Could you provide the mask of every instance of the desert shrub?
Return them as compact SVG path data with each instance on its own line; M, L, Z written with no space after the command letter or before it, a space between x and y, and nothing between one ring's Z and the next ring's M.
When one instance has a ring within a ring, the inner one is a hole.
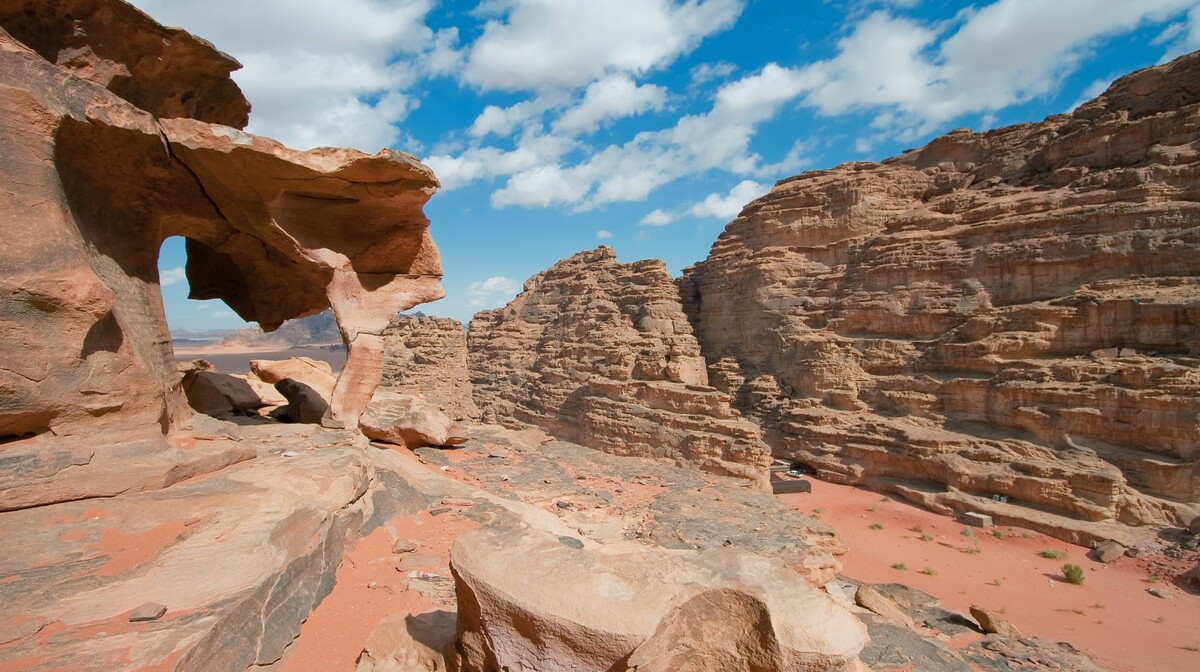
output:
M1044 558L1051 559L1059 559L1064 558L1068 555L1065 550L1054 549L1050 547L1039 552L1039 555Z
M872 523L869 527L870 529L875 530L881 530L883 529L883 525L879 523Z
M1079 585L1083 583L1085 578L1084 570L1078 565L1067 563L1062 566L1062 572L1068 582L1072 584Z
M974 530L969 527L963 527L960 534L965 537L974 537Z
M907 565L902 562L898 562L891 565L892 568L898 570L903 571L907 570Z

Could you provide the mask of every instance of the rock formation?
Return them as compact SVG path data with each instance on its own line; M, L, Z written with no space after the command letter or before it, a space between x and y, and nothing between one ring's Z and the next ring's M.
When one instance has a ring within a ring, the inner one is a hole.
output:
M329 423L353 425L378 381L382 364L382 331L395 312L441 296L440 261L421 208L438 185L431 171L408 155L387 149L371 157L352 150L320 149L302 153L242 132L249 106L227 74L239 64L186 32L165 28L119 0L76 0L42 3L0 1L0 238L6 242L0 250L0 440L6 440L0 509L51 501L34 495L40 484L65 483L40 489L47 496L73 498L98 493L88 473L109 470L108 494L148 486L118 478L131 441L143 441L140 455L165 454L171 448L161 437L189 416L171 353L158 284L157 263L161 241L172 235L186 236L192 298L222 298L240 315L270 330L286 320L333 308L350 356L331 398Z
M761 422L773 453L810 464L823 478L888 490L940 510L984 510L1000 524L1019 523L1083 542L1099 538L1093 521L1185 525L1197 514L1200 493L1200 132L1194 120L1200 105L1200 54L1120 78L1104 95L1066 115L981 133L958 130L884 163L855 163L783 180L728 225L705 261L687 270L679 285L716 387L735 395L737 407Z
M447 318L402 315L395 318L384 332L384 359L381 388L409 394L419 394L440 408L453 419L479 419L480 413L473 400L473 393L468 365L466 332L460 322Z
M604 246L566 259L526 282L525 291L503 308L477 313L468 334L472 380L478 405L495 413L502 423L532 423L563 439L621 455L664 457L692 463L705 470L763 480L769 456L756 428L730 408L728 395L709 386L705 363L664 263L655 260L620 265L612 249Z

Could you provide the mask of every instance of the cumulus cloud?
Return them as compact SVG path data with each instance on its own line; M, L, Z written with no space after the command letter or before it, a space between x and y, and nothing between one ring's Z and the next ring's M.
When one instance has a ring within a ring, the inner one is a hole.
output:
M483 90L547 90L579 87L613 73L642 74L667 65L696 47L703 38L731 26L743 10L744 0L608 0L604 2L549 0L499 0L487 3L484 9L494 17L486 23L483 33L469 49L462 80Z
M699 217L713 217L725 220L731 220L738 216L742 209L746 204L770 191L770 186L761 184L750 180L745 180L734 186L725 197L718 194L710 194L701 202L695 204L689 209L690 214Z
M596 231L596 240L602 240L611 239L613 235L612 232L604 229Z
M649 84L639 85L627 75L613 75L589 85L581 102L563 114L553 125L554 130L573 134L594 131L606 120L634 116L650 111L661 111L666 103L667 91L664 87Z
M325 145L352 146L371 153L395 143L401 137L396 125L418 104L409 90L427 69L445 72L455 67L456 32L433 33L423 22L435 0L390 3L379 0L216 0L200 3L174 2L170 0L134 0L134 4L164 23L183 26L241 60L245 68L232 74L254 107L249 131L274 138L299 149Z
M177 267L160 271L160 286L165 287L174 285L186 281L186 275L184 267Z
M494 276L484 280L472 282L467 286L468 305L472 307L495 307L517 293L520 289L520 284L515 280L502 276Z
M665 226L676 220L674 215L662 209L656 209L643 217L639 223L643 225L652 226Z

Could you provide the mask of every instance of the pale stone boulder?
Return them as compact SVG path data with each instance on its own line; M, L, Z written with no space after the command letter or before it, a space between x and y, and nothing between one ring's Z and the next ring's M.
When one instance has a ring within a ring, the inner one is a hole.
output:
M456 620L455 613L444 611L434 611L417 615L400 612L389 615L380 622L367 640L364 650L358 658L354 672L442 672L446 669L443 651L454 637Z
M487 530L468 533L458 538L450 552L459 608L453 661L462 672L503 669L543 672L710 670L848 671L861 669L858 654L868 641L864 624L780 561L729 549L702 552L652 549L630 543L579 548L554 535L526 530Z
M420 396L393 392L381 389L375 392L359 420L361 431L370 438L414 449L425 446L444 446L462 442L461 438L453 437L453 424L449 416Z

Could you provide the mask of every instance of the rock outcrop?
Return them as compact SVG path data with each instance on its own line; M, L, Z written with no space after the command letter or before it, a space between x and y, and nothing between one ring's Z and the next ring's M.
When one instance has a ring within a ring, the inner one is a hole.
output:
M662 261L618 263L612 249L604 246L569 257L526 282L524 292L503 308L477 313L468 332L471 373L478 406L494 413L503 424L532 423L565 440L621 455L671 458L715 473L730 474L765 482L769 454L755 426L731 408L728 395L709 386L703 356L680 305L676 289Z
M395 318L384 332L384 366L380 387L397 392L422 395L425 399L439 407L453 419L479 419L480 411L474 402L468 362L466 333L461 322L448 318L402 315Z
M432 172L409 155L387 149L371 157L353 150L320 149L302 153L242 132L249 106L228 76L238 63L183 31L165 28L119 0L0 2L0 240L0 416L5 472L0 480L0 509L11 507L7 492L62 480L76 485L45 488L45 492L102 494L87 483L91 470L120 473L119 464L137 457L112 445L142 441L142 457L171 450L163 436L189 415L171 352L158 283L157 261L161 242L170 235L186 236L192 298L222 298L241 316L271 330L285 320L333 308L350 356L330 400L330 424L354 425L380 377L383 329L394 313L442 295L440 261L421 208L438 186ZM142 485L110 479L111 494Z
M1104 94L1067 115L981 133L958 130L884 163L856 163L783 180L728 225L705 261L687 270L679 285L715 385L735 396L737 407L761 422L774 455L806 462L827 479L888 490L939 510L983 510L999 524L1020 523L1083 542L1103 538L1088 531L1092 521L1185 525L1196 515L1200 492L1200 216L1200 54L1121 78Z

